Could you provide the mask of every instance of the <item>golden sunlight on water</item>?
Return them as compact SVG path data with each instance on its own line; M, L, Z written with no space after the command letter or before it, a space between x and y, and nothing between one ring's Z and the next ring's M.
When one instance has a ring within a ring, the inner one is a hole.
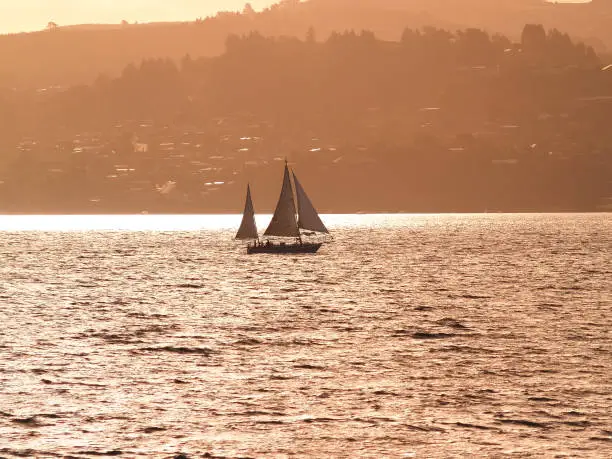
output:
M240 225L241 215L228 214L218 215L144 215L22 215L0 216L0 231L43 231L47 232L80 231L186 231L209 230L226 230L236 228ZM376 214L377 215L336 214L321 216L331 227L371 227L376 226L421 224L422 216L418 215ZM256 217L258 227L263 230L271 219L271 215L262 214Z
M0 457L40 458L110 456L131 458L220 457L288 458L479 457L612 457L611 265L612 221L610 214L544 215L487 215L366 215L322 216L335 237L315 255L287 256L246 255L243 243L232 241L240 216L4 216L0 223ZM261 216L260 230L270 217Z

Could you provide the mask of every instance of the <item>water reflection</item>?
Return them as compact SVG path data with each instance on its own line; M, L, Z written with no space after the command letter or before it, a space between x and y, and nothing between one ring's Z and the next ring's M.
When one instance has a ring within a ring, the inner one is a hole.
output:
M225 214L223 215L20 215L0 216L0 231L43 231L48 232L81 231L196 231L202 230L219 231L239 228L241 215L235 214ZM375 215L336 214L321 216L329 227L373 227L404 226L422 222L426 216L420 215L391 215L379 214ZM271 220L271 214L261 214L256 217L258 227L265 228Z
M232 238L241 216L0 216L3 227L35 230L0 233L0 384L0 457L178 457L180 453L188 457L400 457L406 453L425 457L499 457L508 451L540 457L609 457L601 452L610 440L609 379L610 281L612 220L610 215L324 215L335 239L315 256L251 257ZM125 228L131 231L89 232L96 225L105 229ZM262 227L270 216L261 216Z
M172 215L155 215L141 214L139 215L0 215L0 232L29 231L59 232L88 231L198 231L202 230L213 231L236 230L240 224L241 214L197 215L192 214ZM494 223L511 222L518 217L527 221L555 220L564 214L322 214L322 219L331 230L341 228L396 228L436 226L441 224L458 226L471 225L477 221L480 226ZM265 228L271 220L271 214L257 214L256 219L258 228ZM608 214L571 214L574 221L587 219L600 215L604 218Z

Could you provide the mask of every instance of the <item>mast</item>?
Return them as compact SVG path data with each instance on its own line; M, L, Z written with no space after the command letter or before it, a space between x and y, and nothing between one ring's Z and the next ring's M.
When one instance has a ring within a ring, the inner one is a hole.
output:
M239 229L234 239L244 240L253 239L258 239L258 233L255 220L255 214L250 191L250 185L247 185L247 192L245 206L242 221Z
M270 223L264 234L267 236L292 237L300 238L300 234L297 222L293 188L291 183L291 179L287 162L285 159L285 166L283 182L281 192L274 214Z

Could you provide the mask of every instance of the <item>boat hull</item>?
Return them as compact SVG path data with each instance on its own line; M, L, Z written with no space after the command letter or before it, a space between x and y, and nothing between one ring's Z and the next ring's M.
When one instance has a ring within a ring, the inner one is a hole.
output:
M299 254L316 253L322 245L322 243L304 243L300 244L273 244L267 245L247 246L247 254Z

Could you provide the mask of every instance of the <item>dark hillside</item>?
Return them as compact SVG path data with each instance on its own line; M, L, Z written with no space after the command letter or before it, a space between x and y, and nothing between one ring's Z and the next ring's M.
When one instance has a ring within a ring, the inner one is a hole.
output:
M57 85L63 86L91 82L101 73L116 77L128 63L148 58L165 58L178 59L189 53L193 58L218 55L223 52L225 39L230 34L240 35L255 31L267 36L291 36L304 38L312 26L319 40L325 40L333 31L356 30L371 30L381 39L398 41L405 27L418 28L429 26L451 30L473 27L507 35L514 40L519 38L517 33L525 23L539 23L566 31L602 51L607 46L612 47L612 29L609 25L612 14L612 1L600 0L587 4L553 4L539 0L313 0L302 2L286 0L259 13L246 8L243 13L222 13L214 17L187 23L171 23L113 26L60 27L34 33L0 36L0 87L39 88Z

